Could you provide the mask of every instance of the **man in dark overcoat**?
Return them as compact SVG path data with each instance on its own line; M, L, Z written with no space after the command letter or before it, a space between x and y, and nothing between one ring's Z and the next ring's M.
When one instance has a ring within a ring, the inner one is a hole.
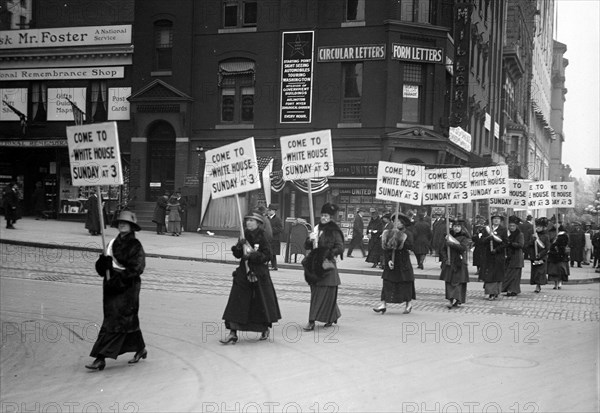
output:
M166 223L165 219L166 215L166 210L168 203L168 201L170 194L169 192L165 192L162 196L158 198L155 207L152 220L156 225L156 230L157 234L164 234Z
M526 220L521 222L518 226L519 229L523 235L524 239L524 245L528 245L530 240L533 235L534 229L532 222L533 218L532 215L527 215ZM526 248L524 248L524 260L529 259L528 252Z
M347 257L352 257L352 252L354 248L359 248L363 254L363 258L367 256L363 243L364 229L364 224L362 216L362 211L359 207L356 212L353 224L353 229L352 238L347 253Z
M5 188L3 195L3 205L5 213L6 225L6 229L15 229L14 224L19 218L18 209L19 201L18 192L18 188L17 184L13 182L9 186Z
M271 225L272 237L270 242L271 250L271 266L273 271L278 271L277 257L280 253L281 243L281 234L283 230L283 224L281 218L277 216L278 204L270 203L267 209L267 215Z

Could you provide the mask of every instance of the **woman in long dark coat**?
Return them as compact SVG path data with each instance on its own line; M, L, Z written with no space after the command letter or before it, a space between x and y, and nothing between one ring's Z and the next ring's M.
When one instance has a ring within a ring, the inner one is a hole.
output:
M523 250L525 241L524 240L524 235L518 226L522 220L517 216L510 216L509 220L508 237L506 251L506 276L502 286L502 292L507 292L506 296L517 296L521 291L520 286L522 274L522 269L524 265L524 257Z
M233 273L233 282L226 308L222 317L226 326L230 331L225 339L219 341L224 344L231 343L235 344L238 340L237 331L252 331L261 333L260 340L266 340L269 336L269 328L280 319L281 315L276 294L270 275L268 265L271 258L270 243L264 232L265 217L255 212L245 217L245 225L244 238L239 240L232 248L233 255L241 260L239 265Z
M322 206L320 222L309 235L305 243L305 249L310 251L302 263L304 268L305 278L310 286L311 294L308 324L302 328L306 331L314 330L316 321L325 323L325 327L329 327L341 317L341 313L337 304L338 287L341 283L336 262L337 257L343 257L344 247L344 239L343 234L338 226L333 220L339 208L333 204L327 203Z
M412 232L414 236L414 241L412 249L417 259L417 268L424 269L424 262L427 255L428 254L432 239L432 233L430 224L426 222L422 213L419 213L417 222L415 224L412 228Z
M507 231L505 227L500 224L504 217L497 215L491 216L492 223L491 227L486 227L482 239L485 249L485 254L483 264L481 271L481 278L484 282L484 290L489 300L495 300L500 295L502 284L505 278L505 251L507 239Z
M115 359L121 354L128 352L135 352L134 357L129 361L130 365L148 357L144 340L140 329L138 316L139 308L139 297L141 286L141 275L145 268L145 253L140 241L136 239L134 231L140 231L135 214L130 211L122 211L116 222L120 234L108 244L106 255L101 255L96 263L96 272L104 278L103 285L103 309L104 319L97 339L89 356L96 358L94 362L84 367L95 370L104 370L106 357Z
M563 281L568 281L568 276L570 275L569 260L570 259L569 254L566 250L569 243L569 236L562 225L559 226L556 238L552 241L548 252L547 267L548 280L554 282L554 289L561 289Z
M539 293L541 290L541 285L547 285L547 256L551 242L546 230L548 223L548 219L544 217L535 219L535 230L530 240L526 245L526 247L531 264L531 272L530 285L536 285L535 293Z
M376 268L377 266L383 264L381 263L383 252L381 245L381 238L384 227L384 218L379 216L380 215L375 209L372 214L372 217L367 227L367 234L369 235L368 252L366 262L373 263L372 268Z
M156 223L156 233L160 235L164 234L165 229L166 225L166 209L168 204L169 196L169 192L164 192L166 193L158 198L154 209L152 222Z
M411 300L416 299L413 268L410 259L410 253L413 243L413 234L405 229L412 223L408 217L400 213L397 221L392 216L392 228L385 229L382 235L382 246L384 253L384 270L382 275L383 283L381 295L381 303L379 307L373 308L374 311L385 315L387 303L405 303L404 315L410 313L412 309Z
M487 221L481 217L477 217L475 225L473 229L472 239L473 245L473 252L472 265L477 268L478 281L482 281L481 276L481 268L483 265L485 257L485 248L486 244L483 240L483 238Z
M469 282L468 265L469 261L468 256L471 244L471 240L468 232L463 226L465 220L454 220L451 227L450 236L446 237L445 247L441 251L442 267L440 279L445 281L445 298L449 301L448 308L452 309L466 303L467 291L467 283ZM448 250L450 254L448 257Z
M86 216L85 227L91 235L99 235L102 231L100 221L100 213L98 205L98 196L95 189L92 189L89 197L86 202L85 207L87 211ZM104 222L106 227L106 218L103 214Z

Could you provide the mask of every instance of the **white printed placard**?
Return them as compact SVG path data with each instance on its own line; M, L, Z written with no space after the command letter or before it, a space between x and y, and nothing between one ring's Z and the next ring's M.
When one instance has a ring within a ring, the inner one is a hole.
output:
M529 185L532 181L526 180L508 179L509 189L508 196L496 197L489 198L489 206L494 207L512 208L515 210L527 210L528 204Z
M28 116L27 106L28 100L28 88L15 88L13 89L0 89L0 121L22 121L20 113L26 117Z
M86 88L47 88L47 121L74 121L74 117L72 107L67 99L71 100L80 109L85 113L86 111Z
M209 187L212 198L216 199L242 193L261 188L254 138L252 137L240 141L217 148L206 151L206 183Z
M130 120L130 103L127 99L131 94L131 87L124 87L120 88L108 88L108 120Z
M117 126L115 122L100 123L66 127L67 143L69 153L71 177L73 186L113 185L123 185L123 178Z
M573 208L575 204L575 182L552 182L551 186L552 208Z
M280 138L282 161L283 180L288 181L293 180L323 178L334 175L334 169L332 145L331 133L330 129L293 135L284 136Z
M375 198L387 201L405 203L413 205L422 205L422 186L424 167L419 165L414 165L379 161L376 192Z
M468 166L463 168L431 169L426 169L424 172L423 205L467 203L471 202L470 193L470 175Z
M488 199L492 197L505 197L509 192L509 174L508 165L498 165L498 166L475 168L470 168L470 196L472 200L484 199Z
M551 191L551 181L537 181L529 183L528 210L541 209L546 209L552 207Z

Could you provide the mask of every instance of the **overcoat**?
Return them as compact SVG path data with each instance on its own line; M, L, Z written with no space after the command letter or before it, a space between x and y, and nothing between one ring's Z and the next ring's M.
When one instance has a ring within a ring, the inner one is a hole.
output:
M533 235L530 240L525 246L527 250L528 256L531 261L531 269L530 284L534 285L538 284L543 285L547 284L547 255L551 244L550 239L546 231L538 232L538 240Z
M96 194L91 194L86 202L85 206L87 210L86 217L85 227L88 231L100 233L101 232L100 217L98 206L98 199ZM106 216L103 215L104 222L106 228ZM103 213L104 215L104 207L103 209Z
M524 264L524 260L523 249L525 244L524 241L524 235L518 227L515 231L511 232L509 230L506 251L506 268L523 268Z
M442 262L442 267L440 276L440 280L442 280L453 285L469 282L468 266L469 260L469 251L471 244L471 240L468 233L465 229L461 229L461 232L457 233L452 232L451 235L459 242L458 244L449 241L445 241L445 247L441 250L441 254L440 258ZM450 252L450 256L448 260L448 249Z
M382 275L382 279L394 282L407 282L414 281L414 272L412 264L410 260L410 251L413 247L413 234L405 229L406 239L402 242L400 236L401 232L394 228L383 230L382 238L382 247L384 254L384 270ZM394 256L394 269L390 268L389 263Z
M343 234L338 226L335 222L331 221L326 224L319 224L315 227L318 234L319 234L317 248L313 248L312 241L308 237L304 245L305 249L311 251L303 261L303 265L305 273L305 279L311 284L322 286L337 286L341 284L340 278L335 260L337 256L343 257L344 247L344 238ZM326 259L334 265L330 268L324 270L323 263ZM315 280L313 283L308 279Z
M281 252L281 234L283 230L283 226L281 218L275 214L271 217L269 217L272 233L271 243L270 241L271 251L272 255L279 255Z
M577 228L568 234L568 242L570 249L570 262L576 262L581 263L584 259L585 236L581 229Z
M15 220L20 219L19 212L19 198L17 193L10 187L5 189L3 196L3 205L5 213L5 217L7 221L10 220Z
M429 252L432 239L432 232L429 224L425 220L421 219L415 223L413 227L409 227L414 236L414 242L412 246L412 249L415 254L418 255L428 254Z
M559 231L556 237L552 242L548 251L547 270L548 277L554 280L568 281L568 277L570 274L570 270L568 264L569 260L572 259L567 251L567 247L569 244L569 235L563 231Z
M153 222L160 225L165 225L166 210L168 202L168 198L163 195L157 199L153 215L152 223Z
M368 262L376 264L380 261L383 251L381 245L381 238L384 227L384 223L381 217L371 219L367 227L367 232L370 236L368 246L368 254L366 260Z
M481 271L481 278L484 282L488 283L503 282L505 275L505 253L507 238L507 229L501 225L494 229L489 227L485 229L482 238L485 253Z

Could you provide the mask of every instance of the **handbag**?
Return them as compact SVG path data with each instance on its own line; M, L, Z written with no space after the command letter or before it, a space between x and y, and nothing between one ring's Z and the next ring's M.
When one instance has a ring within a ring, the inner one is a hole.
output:
M336 267L335 261L327 258L323 260L322 267L324 271L329 271L327 270L335 269Z

